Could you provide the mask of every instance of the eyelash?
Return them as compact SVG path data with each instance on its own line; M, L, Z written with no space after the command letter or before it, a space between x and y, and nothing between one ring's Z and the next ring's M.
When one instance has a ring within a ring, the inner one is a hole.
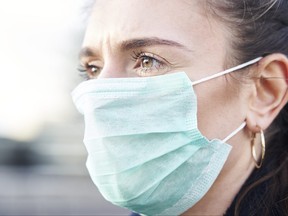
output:
M86 80L89 79L88 74L87 76L87 71L84 66L80 65L79 65L77 69L78 71L79 76L82 78Z
M96 68L97 67L93 65L89 65L89 63L87 63L83 66L84 65L79 65L77 69L80 77L84 79L84 80L88 80L93 78L93 73L96 73L89 70L92 70L92 68Z
M154 54L144 52L140 51L138 52L134 51L131 55L132 59L135 63L136 64L133 69L135 69L139 76L149 76L156 75L157 71L158 73L160 69L166 69L164 68L168 66L168 64L165 59L163 60L159 60L160 57L159 57ZM100 69L96 66L88 62L83 65L79 65L79 67L77 68L79 72L79 76L86 80L97 78L97 74ZM145 58L148 60L152 60L152 66L147 68L143 68L142 66L142 62ZM97 71L92 71L95 67Z
M150 53L146 53L141 51L137 52L135 50L131 56L134 62L135 61L136 63L140 63L140 66L139 64L138 68L133 68L138 70L137 71L141 73L141 75L147 75L148 72L151 72L155 69L158 71L164 67L165 65L164 61L158 59L160 58L155 55ZM155 68L145 68L141 68L141 67L141 61L145 58L155 61L160 66L155 66ZM149 75L151 75L150 73Z
M151 55L152 55L153 58L155 56L153 55L154 54L149 54L149 56L148 55L148 54L144 52L142 51L133 51L133 54L131 54L132 59L135 61L137 61L139 58L144 57L148 56L149 57L151 57Z

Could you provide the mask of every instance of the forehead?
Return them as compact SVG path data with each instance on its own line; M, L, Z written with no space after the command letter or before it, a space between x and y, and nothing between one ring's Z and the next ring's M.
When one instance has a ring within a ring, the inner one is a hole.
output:
M84 43L92 40L97 41L102 41L108 38L111 40L126 40L131 38L146 37L157 37L164 38L168 36L170 40L186 40L190 38L191 34L195 36L201 36L203 39L212 37L215 32L211 32L211 16L209 20L203 8L203 1L195 0L123 0L96 0L89 22Z
M138 25L139 20L145 24L149 22L149 26L144 27L154 26L154 24L160 24L164 28L175 24L180 25L179 21L183 21L193 17L194 20L201 12L200 8L201 2L194 0L155 0L97 0L94 5L92 13L92 19L98 19L101 23L105 23L106 26L112 24L114 29L116 24L122 30L126 30L127 27L131 27L130 31ZM129 22L129 25L123 25Z
M123 42L141 38L158 38L165 40L173 41L182 45L187 50L193 51L193 55L189 56L189 60L193 66L195 70L204 71L212 71L219 70L212 65L224 66L226 57L227 50L230 48L230 44L226 36L221 24L207 14L203 5L206 0L96 0L89 22L83 42L83 47L94 50L94 56L101 58L105 58L106 54L123 54L120 47ZM172 52L167 49L163 52ZM180 57L175 56L175 61ZM206 63L209 58L210 64ZM120 55L115 56L120 57Z

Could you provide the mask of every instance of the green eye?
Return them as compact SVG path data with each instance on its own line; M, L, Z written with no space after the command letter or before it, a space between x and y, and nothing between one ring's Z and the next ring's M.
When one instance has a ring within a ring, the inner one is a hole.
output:
M132 58L135 63L133 68L139 77L140 76L155 76L160 75L165 73L169 70L170 66L168 62L163 58L159 56L152 53L145 52L141 52L137 53L138 52L133 52Z
M144 69L149 69L153 67L154 66L156 66L160 63L156 61L158 60L156 60L150 57L146 56L144 57L142 57L141 62L141 67Z

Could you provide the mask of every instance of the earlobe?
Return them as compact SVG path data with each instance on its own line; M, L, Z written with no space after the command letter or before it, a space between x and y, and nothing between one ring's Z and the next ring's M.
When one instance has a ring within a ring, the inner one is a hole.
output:
M251 100L249 106L249 110L247 114L247 125L249 129L253 132L258 132L259 128L263 129L263 130L267 129L272 122L278 114L288 101L287 82L288 84L288 59L285 55L281 54L271 54L271 55L264 57L259 63L256 68L258 76L254 81L254 91L251 96Z

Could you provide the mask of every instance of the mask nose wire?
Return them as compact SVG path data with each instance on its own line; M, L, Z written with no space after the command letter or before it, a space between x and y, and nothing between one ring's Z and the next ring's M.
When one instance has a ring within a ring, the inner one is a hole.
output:
M247 62L231 68L226 70L212 75L198 80L196 81L191 81L192 86L196 85L209 80L219 77L224 75L241 69L253 64L257 62L264 57L259 57L257 58Z

